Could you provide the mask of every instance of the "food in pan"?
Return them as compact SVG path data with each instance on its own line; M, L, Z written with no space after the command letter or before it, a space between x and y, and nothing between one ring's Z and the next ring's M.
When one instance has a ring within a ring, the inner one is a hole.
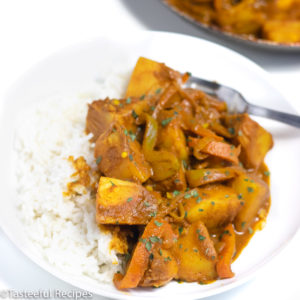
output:
M166 0L165 2L172 6L178 11L204 24L217 27L224 31L244 36L250 39L256 38L263 39L279 43L300 43L300 0L240 0L236 1L216 0Z

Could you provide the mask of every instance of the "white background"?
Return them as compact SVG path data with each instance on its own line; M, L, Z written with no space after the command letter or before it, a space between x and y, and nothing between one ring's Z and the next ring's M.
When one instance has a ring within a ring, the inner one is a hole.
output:
M233 49L253 60L270 73L271 78L277 87L298 112L300 112L300 53L288 53L260 50L247 46L243 46L227 40L221 40L210 36L184 21L172 13L157 0L21 0L0 0L0 111L4 92L18 77L34 64L54 52L66 46L105 34L111 34L122 31L126 35L130 35L131 30L142 29L170 31L188 34L216 41ZM299 269L300 265L299 255L300 251L300 232L289 245L249 282L233 290L217 296L206 298L210 300L232 300L241 299L245 300L276 299L293 300L300 299ZM70 290L74 288L55 278L38 267L13 246L0 230L0 290L4 288L12 288L18 290L62 289ZM94 299L104 299L95 295Z

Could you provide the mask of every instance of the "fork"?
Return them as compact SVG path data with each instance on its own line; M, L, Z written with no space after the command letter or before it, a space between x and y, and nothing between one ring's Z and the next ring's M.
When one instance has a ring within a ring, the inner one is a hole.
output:
M189 80L186 82L185 87L198 88L210 95L215 96L222 101L226 102L228 111L230 113L246 113L251 114L257 116L268 118L291 125L292 126L300 128L300 116L295 115L281 112L263 107L255 105L248 103L241 93L234 89L216 82L206 80L192 76L190 76Z

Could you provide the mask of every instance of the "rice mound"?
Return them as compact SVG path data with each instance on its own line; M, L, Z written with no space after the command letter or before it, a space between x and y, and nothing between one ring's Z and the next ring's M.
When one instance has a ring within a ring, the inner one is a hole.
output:
M96 167L93 154L93 144L89 143L90 135L85 134L85 125L88 103L96 99L103 99L108 96L112 98L118 98L122 96L128 78L127 74L113 74L101 83L93 83L80 95L64 97L62 96L44 100L22 112L16 125L14 142L16 167L15 185L17 192L17 208L26 234L42 256L51 264L63 271L75 275L82 275L87 276L99 282L110 283L115 272L122 270L122 261L109 246L112 236L108 231L104 232L100 230L95 221L95 197L88 188L83 193L70 197L63 196L67 183L73 180L69 177L74 173L74 169L68 158L71 154L75 158L83 156L92 168Z

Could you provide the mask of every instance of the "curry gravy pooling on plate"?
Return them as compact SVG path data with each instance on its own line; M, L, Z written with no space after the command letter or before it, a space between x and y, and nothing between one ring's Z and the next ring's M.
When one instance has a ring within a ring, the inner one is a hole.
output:
M259 223L266 219L270 202L270 193L268 183L269 172L264 163L265 154L273 147L272 135L246 114L231 115L227 113L226 104L196 89L183 88L183 84L189 79L190 73L181 74L160 63L141 57L135 66L128 85L125 97L121 99L107 98L94 101L89 106L86 121L86 132L93 135L90 142L94 144L94 157L100 179L95 187L96 199L96 220L100 227L107 226L107 230L117 230L127 262L124 272L117 272L114 277L114 284L119 289L142 287L159 287L173 280L204 283L235 276L230 265L248 242Z

